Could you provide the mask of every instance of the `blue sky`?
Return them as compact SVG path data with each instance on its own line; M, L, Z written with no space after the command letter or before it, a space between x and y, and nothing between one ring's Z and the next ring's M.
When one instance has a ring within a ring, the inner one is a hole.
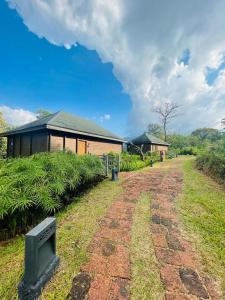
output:
M131 108L131 102L129 96L123 92L123 88L112 72L112 64L109 63L103 64L95 51L91 51L80 45L73 47L69 50L63 47L55 46L50 43L44 38L40 39L35 34L31 33L23 23L21 17L17 14L16 10L9 9L6 2L0 1L0 16L1 24L5 25L0 27L0 47L1 51L0 60L0 106L3 105L13 108L21 108L26 110L35 112L38 108L43 108L53 112L62 110L95 120L97 122L103 126L121 135L126 135L127 120L128 114ZM106 120L103 119L106 114Z
M159 122L159 118L154 112L154 107L165 102L174 102L181 106L179 115L170 125L169 132L189 133L199 127L221 127L221 120L225 115L225 30L225 0L214 1L194 0L185 1L177 0L170 1L158 0L156 5L154 0L131 1L127 0L115 0L111 1L87 0L72 1L64 0L6 0L16 10L9 10L6 1L0 1L1 34L0 47L0 111L4 111L8 118L22 120L34 117L33 112L40 108L56 111L62 109L100 122L103 126L121 135L130 136L143 132L149 123ZM54 45L71 46L71 51ZM45 37L40 40L38 36ZM108 62L104 65L101 61Z

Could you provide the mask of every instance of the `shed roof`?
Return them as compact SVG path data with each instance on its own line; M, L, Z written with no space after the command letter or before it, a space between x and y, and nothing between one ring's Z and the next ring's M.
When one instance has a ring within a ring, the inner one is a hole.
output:
M42 129L51 129L66 132L77 133L77 134L93 136L102 138L124 142L122 138L107 130L103 128L94 122L62 111L50 115L34 121L18 127L14 129L0 134L0 136L7 136L21 133L30 132Z
M158 138L153 135L146 132L143 133L143 134L133 139L132 142L134 144L140 145L143 144L150 144L148 143L159 145L164 145L168 146L170 145L166 142Z

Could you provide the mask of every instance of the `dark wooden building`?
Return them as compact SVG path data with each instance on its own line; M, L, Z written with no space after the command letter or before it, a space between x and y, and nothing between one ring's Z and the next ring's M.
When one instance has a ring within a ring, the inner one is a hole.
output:
M94 122L63 112L57 112L41 119L32 122L16 128L13 130L0 134L1 137L7 137L7 156L10 157L26 156L41 152L70 151L79 154L91 154L100 155L108 153L112 151L118 153L122 152L124 140L107 130L101 127Z
M133 139L130 144L132 148L132 144L133 144L137 146L142 147L142 149L144 153L149 152L153 152L157 151L159 152L163 152L164 156L168 150L169 144L166 142L158 138L153 135L146 132L143 133L143 134Z

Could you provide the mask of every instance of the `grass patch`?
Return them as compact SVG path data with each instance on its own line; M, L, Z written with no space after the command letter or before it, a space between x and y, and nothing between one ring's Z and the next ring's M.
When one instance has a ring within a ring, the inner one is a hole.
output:
M55 275L46 287L43 292L41 299L65 299L71 287L73 277L79 272L80 266L88 260L87 247L90 242L93 235L98 227L98 219L103 217L113 201L121 192L122 188L119 182L112 182L108 180L101 183L85 195L77 199L77 201L68 206L63 212L57 214L57 252L61 260L59 269ZM3 300L15 299L17 294L17 286L22 276L23 267L24 247L23 237L20 237L5 245L0 245L0 269L5 271L0 274L0 299Z
M155 256L154 249L150 233L150 195L143 194L139 200L135 211L132 228L131 251L131 272L132 276L131 287L131 299L138 300L164 299L164 290L160 278L159 270L157 264Z
M204 271L211 276L216 278L221 284L223 294L225 295L225 192L214 182L198 171L194 169L194 161L184 161L184 190L178 205L181 213L181 217L185 228L191 235L195 245L200 254Z

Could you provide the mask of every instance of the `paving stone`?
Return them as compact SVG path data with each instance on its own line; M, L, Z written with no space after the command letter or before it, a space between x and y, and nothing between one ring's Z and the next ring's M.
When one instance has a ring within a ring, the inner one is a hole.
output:
M167 227L166 229L163 225L159 224L151 224L150 227L152 233L162 233L167 234Z
M157 203L153 203L151 206L152 209L159 209L159 204Z
M187 267L194 268L194 269L198 268L199 265L197 261L194 256L194 253L193 252L189 253L191 252L179 252L180 261L182 266Z
M104 256L108 256L112 255L115 251L116 248L114 244L112 243L114 242L108 241L107 241L103 247L102 249L102 253Z
M165 234L161 233L152 233L152 237L154 245L157 247L162 247L166 248L167 246L166 237L165 239Z
M204 284L207 288L207 290L210 296L213 300L221 300L223 297L221 291L219 293L219 288L215 281L212 278L204 277L203 276L202 280Z
M84 300L90 288L91 284L91 277L88 273L84 272L80 272L73 280L72 287L67 299L76 300Z
M160 224L161 223L160 216L158 215L153 215L151 219L154 224Z
M173 224L174 223L170 220L172 219L161 217L160 219L160 223L168 228L171 228Z
M174 235L170 233L167 233L166 238L167 243L169 248L173 250L175 250L184 251L184 247L181 244L178 238Z
M161 278L167 292L178 293L184 293L186 292L179 275L179 271L176 266L166 265L162 267L160 271Z
M112 281L110 288L109 297L108 299L117 300L115 299L128 300L130 295L129 294L129 281L125 279L121 278L114 278Z
M156 256L160 263L163 264L169 264L177 266L181 266L182 265L180 257L178 252L171 250L168 248L164 248L156 247L155 250Z
M118 220L112 219L112 220L109 225L110 230L111 229L118 228L119 227L119 223Z
M98 274L97 274L91 284L91 286L88 293L88 297L86 298L81 299L84 300L88 298L88 300L104 300L109 299L110 288L112 281L112 279L111 278L104 275Z
M196 271L192 270L194 269L186 268L180 268L179 271L180 277L184 285L190 293L198 297L205 299L209 299L209 296L207 292L205 287L204 287L200 278Z

